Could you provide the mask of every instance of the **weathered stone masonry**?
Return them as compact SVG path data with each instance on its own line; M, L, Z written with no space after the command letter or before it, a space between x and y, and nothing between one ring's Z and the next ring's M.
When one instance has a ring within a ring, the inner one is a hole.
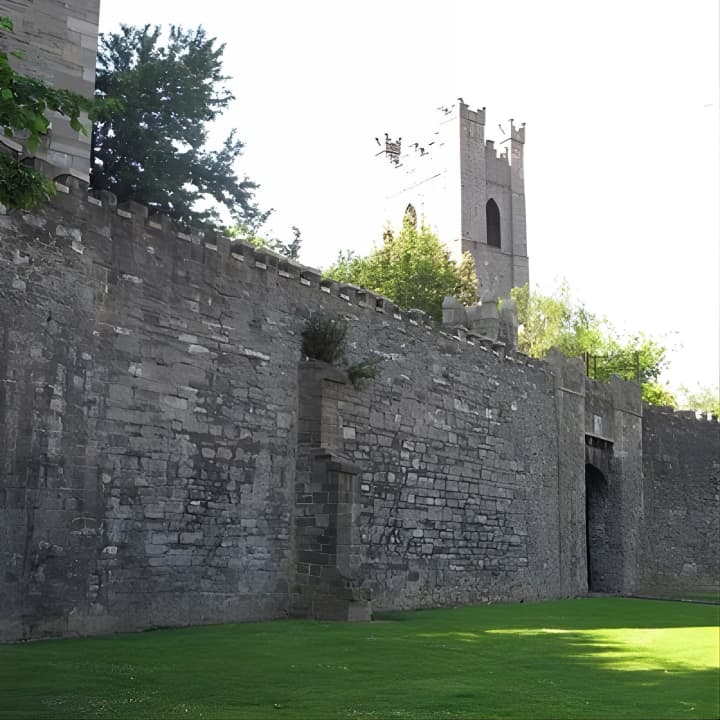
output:
M141 205L118 209L111 195L89 202L81 185L71 184L51 205L32 215L0 216L0 638L9 639L287 616L367 617L369 597L374 608L416 607L502 599L516 600L584 594L590 586L618 593L661 587L717 586L718 488L717 425L641 408L637 387L617 381L605 386L586 381L578 364L555 355L549 362L531 361L483 338L442 333L417 312L404 313L374 294L321 281L315 272L246 246L176 232L164 219L148 219ZM306 316L317 307L348 317L352 359L376 350L385 358L381 376L355 390L339 371L301 362L299 334Z

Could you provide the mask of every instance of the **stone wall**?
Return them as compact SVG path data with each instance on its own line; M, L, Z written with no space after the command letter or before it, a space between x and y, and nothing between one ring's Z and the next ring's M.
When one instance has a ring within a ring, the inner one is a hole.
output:
M0 398L0 597L2 634L13 637L98 631L277 616L287 612L291 494L295 468L295 426L298 349L294 335L299 324L280 285L287 282L278 274L256 270L254 256L231 258L228 243L221 249L146 221L141 212L116 211L111 197L96 205L87 202L81 189L77 195L65 194L36 216L0 217L0 358L3 380Z
M720 424L696 419L693 413L672 412L665 408L645 406L643 423L644 519L642 542L642 566L641 589L647 593L719 590L720 583Z
M377 607L407 608L506 599L528 599L562 595L559 587L557 493L558 472L553 378L548 366L505 357L481 344L470 345L452 338L438 339L435 333L419 325L405 328L377 327L371 333L372 349L387 356L382 378L354 392L350 387L336 406L345 452L359 468L362 499L361 533L366 555L363 575ZM569 592L583 592L585 588L575 587Z
M23 59L13 58L12 62L18 71L38 78L57 88L70 90L91 98L94 92L99 13L99 0L0 0L0 14L10 17L14 25L14 33L5 35L12 50L21 50L24 54ZM72 129L66 117L50 112L51 131L34 154L56 168L69 172L87 181L90 161L90 124L85 117L84 124L88 131L86 135Z
M614 592L634 590L643 509L639 393L630 383L587 384L580 364L555 355L545 364L510 353L505 345L455 329L443 333L418 311L400 312L392 303L369 292L320 280L317 272L228 239L186 235L134 203L118 210L112 195L88 200L83 188L68 178L56 200L34 215L0 216L0 633L2 639L140 629L155 626L306 615L321 617L367 618L369 596L375 609L571 596L587 592L585 463L594 461L613 483L614 543L607 554ZM381 375L354 388L344 371L301 362L300 333L308 313L319 308L347 318L349 361L377 352L383 359ZM645 469L661 487L685 482L674 459L685 452L674 445L669 463L648 467L648 458L664 457L647 441ZM707 575L699 540L683 552L683 564L695 563L698 577ZM654 536L643 552L665 557L674 538ZM706 468L712 436L697 436L699 462ZM691 519L699 528L706 495ZM588 451L588 438L606 445Z

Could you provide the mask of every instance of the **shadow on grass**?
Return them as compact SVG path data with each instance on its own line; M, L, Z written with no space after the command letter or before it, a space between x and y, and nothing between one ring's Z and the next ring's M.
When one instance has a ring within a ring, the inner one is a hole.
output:
M717 608L619 599L584 600L383 614L385 622L352 625L297 621L201 627L156 633L0 647L0 718L267 718L587 718L709 718L718 716Z

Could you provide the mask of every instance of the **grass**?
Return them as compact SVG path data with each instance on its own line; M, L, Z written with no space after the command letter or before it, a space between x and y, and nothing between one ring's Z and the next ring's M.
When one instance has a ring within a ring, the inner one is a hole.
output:
M85 718L302 718L405 719L492 718L715 718L719 717L718 626L720 608L710 605L611 598L593 598L517 605L500 605L387 614L371 625L289 621L186 628L127 635L0 646L0 719Z
M720 592L686 592L677 594L673 597L681 599L720 604Z

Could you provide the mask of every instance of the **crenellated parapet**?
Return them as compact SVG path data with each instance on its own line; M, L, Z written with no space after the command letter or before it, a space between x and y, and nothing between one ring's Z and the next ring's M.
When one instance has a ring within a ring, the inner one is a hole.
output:
M68 242L75 253L101 254L95 260L103 265L116 266L119 276L140 285L144 282L136 273L138 258L143 256L174 265L190 260L212 268L220 276L230 281L235 274L245 282L267 284L284 283L287 291L301 293L307 306L331 300L339 311L349 316L373 316L383 321L423 330L428 333L427 340L450 338L456 342L477 347L480 352L491 352L514 363L543 364L515 352L517 341L517 320L513 301L487 298L476 306L461 310L462 319L456 322L443 321L442 327L421 309L402 309L392 300L365 288L324 278L320 270L295 261L268 249L217 234L183 228L166 215L150 214L148 206L132 201L118 203L116 196L109 191L89 192L87 184L69 173L54 176L58 195L50 202L69 218L83 221L69 224L83 225L92 232L83 232L82 228L63 229L64 237L55 239L59 243ZM26 266L18 265L15 280L18 288L24 286L23 272ZM33 159L34 166L45 173L52 170L43 160ZM112 242L94 243L100 237L109 238ZM315 302L308 293L315 293ZM448 308L443 307L444 319Z
M443 325L452 327L465 336L478 341L488 343L495 349L501 349L508 354L514 354L517 349L517 339L518 323L516 306L513 300L509 298L501 298L486 297L476 304L471 306L465 306L453 296L447 296L443 302Z
M584 378L582 362L556 354L537 361L514 351L507 338L516 331L511 304L488 295L473 308L446 299L443 325L360 287L324 279L319 271L242 241L188 230L134 202L120 204L110 192L88 197L86 185L71 176L59 176L57 197L33 213L0 214L0 348L4 387L0 411L1 526L7 541L0 544L0 640L284 617L290 612L320 618L368 619L371 599L375 609L575 596L586 592L588 579L612 591L636 588L641 551L645 586L683 577L712 585L717 533L717 426L641 408L639 387L615 378L605 385ZM380 359L379 374L355 386L341 367L304 360L301 336L308 315L317 310L347 320L347 363L372 356ZM666 512L670 491L677 499ZM598 471L588 480L588 463Z

